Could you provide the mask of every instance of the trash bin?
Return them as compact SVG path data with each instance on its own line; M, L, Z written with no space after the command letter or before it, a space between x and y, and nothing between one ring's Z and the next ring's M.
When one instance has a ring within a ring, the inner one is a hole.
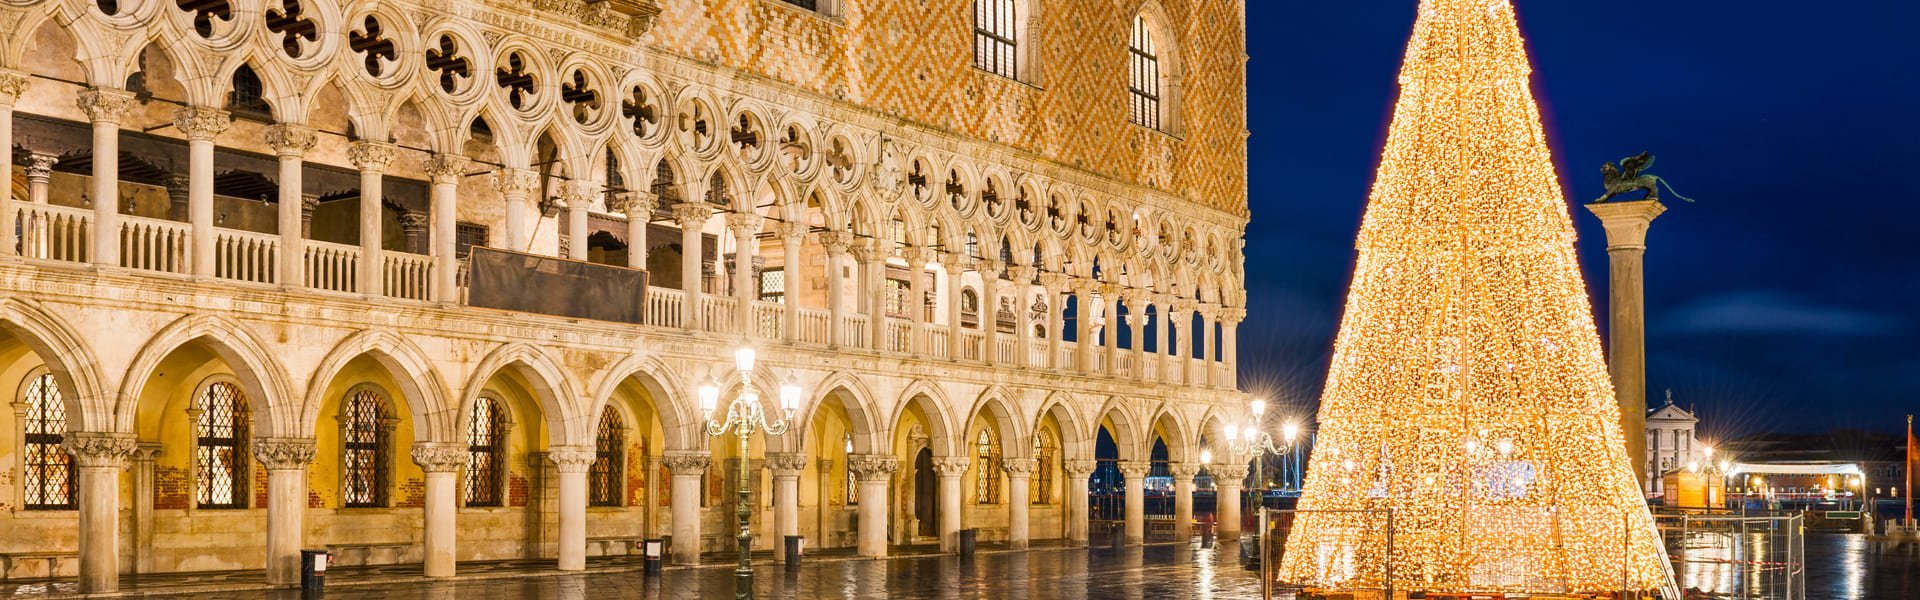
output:
M790 535L784 537L785 553L785 564L790 568L796 568L801 562L804 544L804 537L795 535Z
M974 555L977 541L978 529L970 529L959 530L958 547L959 555L963 558L970 558Z
M663 559L667 546L667 540L657 538L645 540L644 545L644 575L657 575L661 573Z
M302 549L301 554L301 588L304 593L311 594L317 594L324 591L324 577L330 558L330 552L322 549Z

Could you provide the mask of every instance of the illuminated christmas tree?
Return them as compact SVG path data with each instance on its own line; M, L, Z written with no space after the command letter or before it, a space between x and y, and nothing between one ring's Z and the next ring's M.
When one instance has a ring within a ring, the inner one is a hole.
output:
M1319 415L1320 428L1303 498L1280 565L1281 581L1334 589L1379 589L1390 575L1395 591L1581 592L1671 590L1672 572L1630 467L1613 392L1574 248L1575 234L1529 86L1530 66L1509 0L1423 0L1399 80L1401 92L1357 245L1357 264Z

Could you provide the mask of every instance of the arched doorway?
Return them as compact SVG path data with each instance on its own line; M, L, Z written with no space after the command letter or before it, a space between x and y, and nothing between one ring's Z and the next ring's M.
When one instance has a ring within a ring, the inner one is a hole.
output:
M916 536L926 538L937 538L939 534L938 529L938 478L934 471L932 450L923 447L918 452L914 461L914 513L917 523Z

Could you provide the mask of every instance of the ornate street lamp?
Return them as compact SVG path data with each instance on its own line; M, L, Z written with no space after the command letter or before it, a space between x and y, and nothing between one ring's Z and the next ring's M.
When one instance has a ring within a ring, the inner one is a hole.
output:
M735 351L735 362L741 381L740 395L729 403L724 420L716 421L713 417L717 407L721 389L710 383L699 388L699 399L707 434L716 438L733 432L737 439L739 469L737 514L739 529L737 537L739 558L736 573L736 600L753 599L753 572L750 558L752 535L750 522L751 510L748 458L750 436L757 430L764 431L769 438L783 435L791 429L802 393L801 388L790 378L779 390L780 407L784 416L769 422L752 379L756 352L750 347L742 347Z
M1244 431L1232 424L1227 425L1224 432L1230 453L1239 461L1243 462L1250 453L1254 462L1253 469L1255 480L1252 492L1258 504L1258 532L1254 537L1254 542L1259 545L1258 564L1262 580L1262 597L1271 597L1270 581L1265 572L1267 539L1268 517L1265 501L1266 478L1264 472L1264 456L1268 453L1281 454L1293 450L1299 431L1298 426L1289 420L1282 428L1282 443L1275 446L1273 437L1261 427L1266 409L1265 399L1255 398L1250 404L1251 419ZM1209 458L1208 454L1203 452L1203 462Z

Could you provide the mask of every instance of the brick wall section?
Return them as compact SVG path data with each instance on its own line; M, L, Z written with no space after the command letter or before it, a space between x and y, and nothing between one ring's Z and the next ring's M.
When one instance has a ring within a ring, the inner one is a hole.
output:
M268 473L264 465L255 463L253 467L253 473L250 480L250 484L253 489L254 497L252 507L263 508L268 505Z
M977 139L1001 143L1108 177L1169 190L1190 200L1243 216L1247 215L1244 43L1238 2L1218 0L1161 0L1174 40L1156 40L1156 47L1176 50L1184 69L1181 139L1130 124L1128 110L1128 41L1140 0L1045 1L1036 51L1041 77L1038 88L973 68L972 0L850 2L837 22L762 0L659 0L663 12L646 41L662 50L766 76L812 92L860 104L883 113Z
M188 487L188 474L183 468L157 465L154 468L154 489L153 508L157 510L182 509L188 508L192 495Z
M524 474L516 470L508 473L508 505L512 507L523 507L527 505L528 497L528 482Z

